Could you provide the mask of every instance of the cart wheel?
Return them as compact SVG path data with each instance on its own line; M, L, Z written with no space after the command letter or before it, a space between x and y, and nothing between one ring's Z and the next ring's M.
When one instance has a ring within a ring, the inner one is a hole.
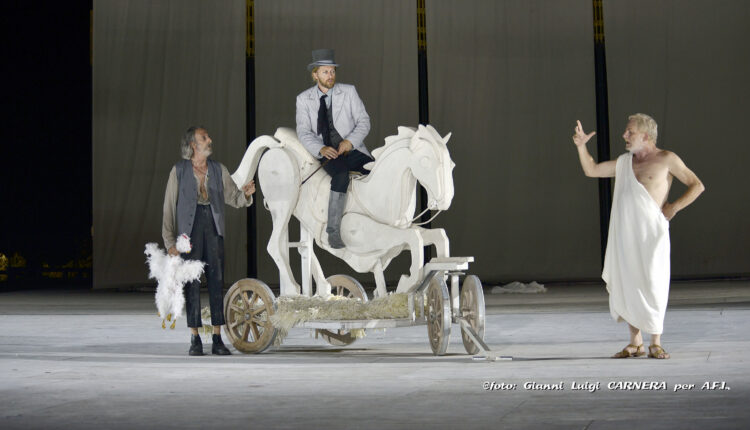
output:
M485 305L482 285L480 279L474 275L470 275L465 278L460 295L460 316L465 319L477 335L480 340L484 340L485 326ZM468 335L462 330L462 338L464 346L468 354L475 354L479 351L479 347L473 343Z
M440 356L445 354L449 343L451 327L451 304L447 286L441 276L435 276L427 289L427 296L425 302L425 314L427 318L427 325L430 344L434 355Z
M326 278L332 287L331 291L334 295L357 299L367 303L368 299L365 291L359 282L350 276L342 274L337 274ZM345 346L354 342L356 338L352 336L349 330L337 330L333 331L323 329L319 329L315 331L328 343L335 346Z
M276 310L275 298L269 287L261 281L256 279L242 279L233 284L226 294L224 300L224 305L226 320L225 332L230 341L237 350L246 353L260 353L269 347L273 342L277 333L270 320L270 316L274 314Z

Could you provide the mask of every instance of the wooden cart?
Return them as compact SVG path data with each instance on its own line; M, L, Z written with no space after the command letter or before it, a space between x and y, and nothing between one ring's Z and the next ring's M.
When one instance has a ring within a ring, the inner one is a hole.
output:
M452 324L457 323L460 327L463 344L467 353L490 360L498 358L484 342L485 322L485 303L481 281L476 275L464 276L463 284L459 287L460 278L474 257L452 257L448 258L434 258L424 266L425 278L408 292L408 318L396 318L352 320L317 320L304 322L295 327L313 329L331 345L346 346L357 340L350 332L354 329L380 329L426 325L429 342L434 355L444 355L448 348ZM273 344L278 331L270 321L270 316L274 314L277 306L274 294L263 281L256 279L243 279L236 282L225 295L226 335L237 350L246 353L261 353ZM331 293L367 302L368 298L363 286L355 279L347 275L338 274L326 278L333 288ZM450 292L446 282L450 282Z

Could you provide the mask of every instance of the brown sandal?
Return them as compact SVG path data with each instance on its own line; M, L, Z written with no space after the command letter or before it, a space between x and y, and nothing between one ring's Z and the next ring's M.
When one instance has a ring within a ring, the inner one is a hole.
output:
M665 351L660 345L650 345L649 347L649 351L648 358L663 359L668 359L670 358L670 354Z
M622 351L618 352L611 357L614 358L623 358L638 357L642 356L646 354L643 344L638 345L628 344ZM627 348L635 348L635 351L631 351Z

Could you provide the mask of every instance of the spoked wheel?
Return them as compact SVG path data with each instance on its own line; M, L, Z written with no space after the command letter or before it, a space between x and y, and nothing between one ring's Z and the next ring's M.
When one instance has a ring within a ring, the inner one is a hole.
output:
M480 279L474 275L470 275L465 278L460 295L460 314L469 324L476 334L479 340L484 340L485 328L485 305L482 285ZM475 354L479 351L479 347L473 343L468 335L462 330L462 338L464 346L468 354Z
M326 278L331 285L331 293L337 296L341 296L354 299L358 299L364 302L368 301L366 292L358 281L350 276L341 274L337 274ZM352 343L357 339L347 330L337 330L333 331L323 329L319 329L315 331L328 343L335 346L345 346Z
M427 290L427 296L425 302L425 313L427 321L428 334L431 347L434 355L442 356L446 353L450 338L451 324L451 308L450 297L446 283L441 276L434 276Z
M275 313L276 307L274 295L268 286L260 280L254 279L243 279L238 281L230 288L225 296L224 304L226 319L225 333L235 348L244 353L260 353L269 347L273 342L277 333L270 320L270 316Z

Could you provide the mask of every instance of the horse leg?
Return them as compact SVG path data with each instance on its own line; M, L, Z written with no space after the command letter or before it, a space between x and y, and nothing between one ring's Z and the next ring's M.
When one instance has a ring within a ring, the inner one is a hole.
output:
M299 176L298 167L293 155L289 154L282 148L275 148L267 151L263 156L259 165L258 174L267 207L271 213L273 225L272 232L266 249L279 269L280 295L291 295L300 293L300 287L295 280L289 264L289 251L288 226L291 215L299 197Z
M376 289L374 293L374 297L385 297L387 294L386 284L384 274L384 268L383 270L382 265L379 260L373 270L376 285Z
M380 223L360 214L350 213L345 215L342 221L342 229L347 245L347 250L353 254L365 255L376 253L381 257L390 255L395 256L405 248L409 248L411 255L410 273L401 277L396 292L404 292L414 285L421 281L424 256L424 242L420 231L415 228L402 229ZM378 266L383 270L383 261L375 261L368 267L362 269L374 272L376 277L376 286L378 281ZM378 288L377 293L385 295L385 283L382 279L382 288ZM358 265L352 265L356 261L347 262L358 271Z
M281 296L300 294L300 286L296 282L290 266L289 259L288 225L292 208L284 202L274 202L268 204L269 210L271 212L273 225L272 232L267 245L267 250L277 266L279 270L280 292Z
M402 275L397 286L396 292L400 293L408 291L413 286L421 281L424 262L424 242L421 234L419 230L411 228L402 230L405 241L411 253L412 259L409 276Z
M313 241L312 236L308 229L300 222L300 239L298 249L301 259L302 294L306 296L312 296L312 288L311 284L312 280L311 270L312 266L312 253Z
M300 221L300 242L302 246L299 247L302 263L302 287L304 295L311 296L311 287L310 282L314 278L316 286L316 295L326 297L331 294L331 286L325 278L320 264L314 252L314 246L313 236L309 229Z
M421 234L424 240L425 246L435 245L437 257L441 258L450 257L449 244L449 240L444 229L440 228L430 229L426 229L419 227L417 227Z
M316 286L316 295L323 297L327 297L331 295L331 285L326 279L321 266L315 254L311 250L311 254L312 274L314 278Z

